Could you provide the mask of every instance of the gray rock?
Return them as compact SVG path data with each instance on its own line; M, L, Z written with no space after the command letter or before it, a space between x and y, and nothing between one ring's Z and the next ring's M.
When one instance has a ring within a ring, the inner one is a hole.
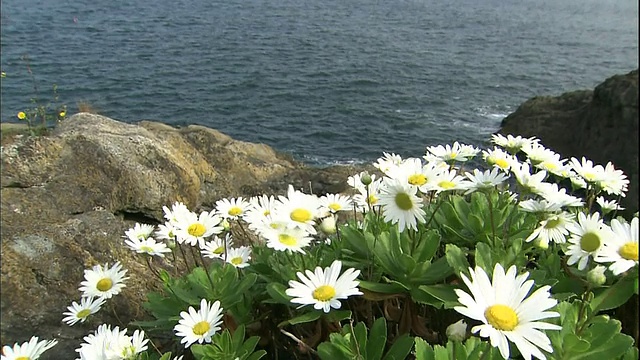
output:
M345 189L347 176L361 170L357 167L317 169L307 167L265 145L238 141L213 129L194 125L179 129L147 120L136 124L128 124L94 114L80 113L65 120L50 135L38 137L18 136L3 139L1 184L1 249L2 253L0 309L2 316L0 334L2 345L27 341L33 335L46 339L58 339L60 343L43 355L43 359L74 358L83 337L102 323L126 327L130 321L142 319L147 315L141 306L147 292L157 289L159 282L150 281L154 276L140 257L125 247L122 235L138 221L148 223L163 222L162 206L182 201L192 210L210 209L223 197L251 196L262 194L283 194L290 183L298 188L313 189L316 194ZM70 327L62 323L63 313L72 301L80 301L79 283L83 280L83 270L97 264L112 263L120 261L130 277L122 293L109 300L106 307L86 322ZM174 265L167 259L157 264L170 270Z

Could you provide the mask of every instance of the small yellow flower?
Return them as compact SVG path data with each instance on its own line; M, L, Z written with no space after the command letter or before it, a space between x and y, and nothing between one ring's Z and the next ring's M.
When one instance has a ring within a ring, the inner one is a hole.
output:
M66 111L62 110L64 111L60 111L59 113L59 117L61 118L64 118L66 115Z
M20 111L17 115L18 119L23 120L27 117L26 116L25 112Z
M5 78L6 76L6 72L2 71L0 74L0 77Z

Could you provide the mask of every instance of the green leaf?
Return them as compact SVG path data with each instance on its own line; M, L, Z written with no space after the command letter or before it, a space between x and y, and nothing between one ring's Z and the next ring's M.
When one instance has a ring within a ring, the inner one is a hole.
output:
M443 302L435 297L426 292L419 287L417 288L412 288L410 293L413 300L418 303L425 304L432 306L436 308L442 308Z
M323 360L351 360L350 352L346 352L341 348L329 342L324 342L319 344L317 348L318 356Z
M388 294L397 294L406 293L408 289L402 286L397 283L389 283L385 284L376 282L364 281L360 281L359 286L360 288L379 293Z
M638 279L631 276L625 276L620 279L613 285L600 291L600 289L594 290L595 296L590 305L594 314L604 310L608 310L616 308L627 302L634 293L634 281Z
M287 295L286 296L286 291L287 287L283 284L273 282L275 283L270 283L266 285L266 290L270 297L277 303L289 305L291 304L290 300L293 299Z
M567 334L563 340L563 348L566 353L580 353L584 352L588 350L590 346L589 342L580 338L574 334Z
M416 360L435 360L434 352L430 345L423 339L419 337L415 337L414 341L415 343L415 352Z
M437 284L435 285L423 285L418 288L423 291L427 293L437 299L443 302L446 308L451 308L460 304L458 302L458 297L455 292L456 287L446 284Z
M384 360L404 360L407 356L413 347L414 339L406 334L396 338L393 344L389 350L382 359Z
M327 314L325 315L327 320L331 322L339 322L343 320L350 319L352 315L351 311L349 310L332 310Z
M469 271L470 265L465 254L462 249L457 246L453 244L447 244L445 248L445 256L449 264L453 270L458 276L462 273L469 277Z
M476 243L475 260L475 264L485 270L485 271L490 278L493 271L494 265L492 258L491 249L488 244L481 242Z
M366 348L367 360L380 360L382 356L387 340L387 328L386 321L384 317L379 317L373 324L370 330L370 333Z
M312 311L299 316L295 317L292 319L281 322L278 326L278 327L282 327L287 324L294 325L305 323L312 322L320 318L322 314L321 312L317 311Z
M421 284L433 284L441 282L448 277L454 273L453 268L449 264L445 257L442 257L431 263L429 267L421 274L413 274L412 281L417 282Z

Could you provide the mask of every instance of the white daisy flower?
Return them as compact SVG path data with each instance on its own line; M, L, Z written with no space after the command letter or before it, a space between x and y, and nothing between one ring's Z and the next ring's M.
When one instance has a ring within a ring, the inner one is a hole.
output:
M223 199L217 201L216 204L217 214L225 219L236 219L243 216L250 207L250 203L245 200L241 197L237 198Z
M201 299L200 310L196 311L191 305L188 309L188 312L182 311L180 314L181 318L178 324L173 328L177 336L182 338L181 343L185 343L185 349L197 341L200 345L205 342L210 343L212 337L220 328L223 310L220 306L220 301L215 301L212 305L205 299Z
M530 143L523 146L521 150L527 155L527 160L533 165L540 163L545 161L554 159L557 154L553 151L544 147L544 146L538 143Z
M469 185L469 183L464 177L457 175L457 171L454 169L450 170L445 170L439 173L433 180L431 184L428 188L432 191L434 191L438 194L447 191L466 190Z
M600 165L594 165L592 161L587 159L583 156L580 161L576 157L572 157L568 164L574 172L580 176L588 183L596 183L605 179L605 173L604 168Z
M485 189L489 189L497 186L501 184L509 177L503 173L497 168L494 167L493 169L482 172L478 169L474 169L472 174L468 172L465 172L465 176L471 181L468 186L468 190L464 193L466 194L472 193L477 190Z
M348 177L347 182L348 185L362 193L362 192L366 192L366 189L367 185L366 185L362 182L363 177L367 176L371 178L371 183L376 182L376 175L374 174L369 174L366 172L361 172L361 173L353 175Z
M175 240L176 234L175 235L176 227L171 223L167 221L163 224L158 225L158 230L155 232L156 238L166 240Z
M320 197L319 201L320 203L320 211L321 217L326 217L329 213L334 214L340 211L348 211L352 210L353 203L351 197L349 196L338 194L327 194Z
M417 230L417 222L423 223L426 222L424 210L421 207L422 203L422 199L416 196L417 188L402 182L388 178L384 180L380 195L380 202L382 209L384 220L393 224L397 223L399 232L403 232L405 228Z
M616 170L611 162L609 162L604 169L603 178L599 183L599 184L603 189L606 192L611 195L617 195L625 197L628 189L629 180L622 170Z
M482 151L482 156L484 160L488 165L496 167L506 172L513 166L520 164L516 157L504 151L500 148L494 147L494 149Z
M536 168L544 170L555 175L559 177L567 177L563 175L571 169L564 163L568 160L564 159L561 159L560 154L555 153L552 157L543 160L534 165Z
M245 214L243 219L247 222L250 229L254 230L262 224L271 220L273 212L277 205L277 201L273 195L269 196L263 195L259 197L252 197L249 201L251 205Z
M279 220L286 221L290 221L293 226L301 228L312 234L316 234L315 226L315 220L319 214L320 203L318 198L314 195L306 194L294 189L292 185L289 185L287 196L279 196L279 203L276 207L274 216Z
M387 176L390 178L417 188L423 193L427 193L432 185L436 177L444 170L448 169L448 166L441 167L436 162L430 162L423 166L421 159L415 158L407 158L402 164L388 172Z
M571 234L570 243L566 252L569 257L566 264L572 265L578 262L578 269L583 270L586 268L589 258L598 256L601 249L605 242L608 242L614 236L611 232L610 228L599 219L599 213L595 213L588 216L581 212L578 215L578 221L568 224L567 228Z
M192 246L202 246L206 238L222 232L224 228L220 226L222 219L213 212L204 211L199 216L196 214L191 212L187 213L182 213L177 219L175 234L179 243L186 243Z
M559 188L558 183L548 183L542 187L542 191L539 195L549 202L554 203L562 207L581 207L584 205L584 201L580 198L567 194L567 190L564 188Z
M515 164L511 167L511 171L515 177L519 185L523 188L523 192L528 192L538 194L542 192L544 184L548 184L544 182L547 175L546 170L539 171L533 174L528 163L521 163L519 164Z
M183 217L190 212L190 211L184 203L180 202L175 202L170 210L167 206L163 206L164 217L170 224L175 226L179 218Z
M551 213L556 212L561 210L561 206L558 204L546 201L547 200L542 200L528 199L530 200L520 201L519 206L523 211L533 213Z
M81 282L81 287L78 289L83 293L82 297L100 297L108 299L120 293L122 289L126 286L123 282L129 278L125 276L127 269L123 270L119 260L110 269L106 263L104 266L96 265L90 270L86 269L84 271L84 276L85 280Z
M357 295L362 295L358 288L359 283L356 279L360 274L360 270L356 270L352 268L347 269L342 275L340 273L343 262L336 260L327 268L316 267L314 271L306 270L304 274L297 272L297 276L301 282L290 280L289 287L286 291L287 295L293 297L291 303L306 305L313 305L316 310L322 309L325 313L329 312L331 308L338 309L341 307L340 299L346 299L350 296Z
M248 262L251 258L251 248L246 246L241 246L241 247L229 249L227 256L226 262L231 264L237 268L242 268L250 266Z
M204 242L201 248L202 256L213 259L224 259L225 250L231 249L233 243L233 239L231 233L227 233L224 240L217 236L213 236L215 237L210 241Z
M133 241L143 240L151 236L154 229L154 225L142 224L136 223L134 227L129 229L130 230L125 231L126 238L127 238Z
M373 163L373 166L379 169L382 173L387 174L388 171L396 167L401 164L403 160L401 156L394 153L383 152L383 157L377 159L376 163Z
M143 352L148 348L147 344L149 340L144 338L144 331L137 330L130 336L126 335L127 329L120 330L117 326L111 330L110 325L101 324L95 332L84 337L84 343L75 351L79 353L81 360L108 359L131 359L136 358L136 354Z
M293 227L280 227L278 228L266 229L262 232L262 236L267 240L266 243L267 247L271 248L278 251L284 251L288 250L296 252L304 253L306 252L302 249L308 246L312 240L312 238L308 236L310 234L303 229Z
M602 196L600 196L596 198L596 202L600 207L604 215L605 214L614 211L624 210L624 208L619 205L615 200L610 200L612 201L607 200Z
M356 210L360 212L364 212L369 210L371 206L371 208L380 206L379 199L380 194L380 190L382 183L382 179L376 179L367 187L362 187L358 189L359 193L353 196L353 200L356 205Z
M512 154L516 154L521 150L523 146L528 145L532 143L536 143L540 140L534 137L526 138L519 136L514 137L513 135L508 134L506 137L500 134L492 134L492 142L497 145L505 149Z
M551 214L544 220L540 222L540 227L534 230L532 234L524 240L529 242L537 239L541 244L541 246L547 245L551 241L559 244L566 242L566 237L569 233L566 226L573 221L574 216L567 212L563 212L556 214Z
M164 242L156 242L156 240L151 237L144 239L134 240L130 238L125 240L125 244L138 253L145 254L152 256L164 257L164 253L171 252L171 251Z
M603 248L595 257L595 261L601 263L611 263L609 268L614 275L619 275L638 264L639 234L639 222L638 217L634 217L630 223L624 222L614 219L611 222L611 229L613 233L612 237L605 242Z
M31 360L36 360L47 350L54 346L59 342L56 340L46 340L38 341L38 337L34 336L27 342L20 344L16 343L11 347L7 345L3 346L1 360L20 360L24 359Z
M453 145L442 145L427 147L425 156L424 157L427 162L442 162L451 163L455 161L461 162L465 162L477 154L481 150L469 145L460 144L456 141Z
M561 316L558 312L545 311L557 305L557 300L551 298L549 286L543 286L527 297L534 284L533 280L527 280L529 273L518 275L515 265L510 267L506 273L499 263L494 266L492 281L487 275L483 269L477 266L475 270L469 268L471 281L463 274L459 274L471 293L458 289L455 290L459 303L463 305L454 307L456 311L468 317L482 322L482 325L475 326L471 329L471 333L479 333L480 337L489 338L492 346L498 348L503 358L509 359L509 341L516 345L524 359L530 360L532 356L541 359L546 359L545 355L540 351L553 352L550 340L541 330L561 330L560 326L539 321L539 320Z
M80 304L74 301L71 306L67 307L68 311L62 314L67 316L61 320L71 326L78 322L85 322L89 315L97 313L101 308L101 306L105 303L106 299L104 298L82 297Z

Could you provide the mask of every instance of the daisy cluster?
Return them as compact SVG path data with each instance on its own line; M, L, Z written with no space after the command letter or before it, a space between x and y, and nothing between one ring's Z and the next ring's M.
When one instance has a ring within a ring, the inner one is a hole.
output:
M165 222L157 226L137 223L125 232L123 243L133 251L144 256L150 267L152 259L163 259L187 248L191 254L198 254L204 266L206 259L243 270L251 265L253 246L259 245L288 256L309 256L314 246L332 245L320 234L331 235L337 232L336 221L340 212L373 213L383 221L396 226L399 232L416 233L427 221L428 204L454 196L497 191L506 193L514 209L536 215L536 227L525 240L541 249L554 246L568 257L567 264L581 271L591 269L591 277L606 278L605 270L618 277L638 265L638 217L629 221L611 216L621 209L617 201L626 194L629 182L625 175L612 164L600 165L584 158L564 159L534 138L492 135L493 148L485 150L456 142L451 145L427 147L424 156L417 158L406 158L387 152L373 164L381 173L357 173L347 179L352 191L348 194L306 194L290 185L284 195L229 198L217 201L213 210L196 213L179 201L163 209ZM506 360L510 355L509 342L513 343L525 359L546 359L544 352L552 352L551 342L544 332L561 328L542 320L561 316L551 309L558 303L551 296L549 286L543 286L530 293L534 285L527 272L519 274L514 265L505 270L498 262L492 270L492 277L481 267L469 268L469 275L459 274L468 291L455 289L459 304L454 310L480 323L470 330L489 340ZM325 313L341 308L343 300L363 294L359 287L361 272L353 268L343 269L343 262L335 259L329 267L317 267L296 273L297 279L288 279L288 288L284 291L292 304L312 307ZM86 269L79 289L82 293L81 300L70 305L63 321L69 325L82 323L125 287L126 270L118 263ZM225 327L225 311L219 299L202 299L197 307L189 306L181 312L173 331L185 348L195 344L211 343L214 335ZM127 336L127 331L104 324L86 338L78 351L81 359L128 359L146 350L148 341L141 330ZM35 359L57 342L32 339L27 343L3 348L2 360L23 357ZM451 338L465 339L467 325L461 321L446 329ZM476 157L482 158L488 169L465 171L463 166ZM583 198L574 195L577 191L586 194Z
M245 199L241 197L217 200L215 209L197 214L191 211L181 202L174 203L171 208L163 207L165 223L158 226L158 230L154 226L136 223L134 227L125 232L125 243L130 249L147 257L163 257L176 246L186 246L198 251L202 257L232 265L237 268L244 268L250 265L251 246L234 246L235 241L230 229L232 223L245 224L268 248L289 254L298 253L304 254L318 233L317 227L327 232L335 231L335 214L352 209L352 198L346 195L330 194L320 197L303 193L289 186L286 196L262 196ZM293 298L290 302L303 305L313 305L315 309L329 312L331 308L340 308L342 299L363 294L357 289L360 270L350 269L341 274L342 262L334 261L329 268L318 267L313 271L307 270L305 274L297 272L300 282L291 280L287 294ZM219 300L201 299L200 308L191 307L180 313L180 320L173 329L186 348L195 343L210 343L213 336L222 328L224 311Z

